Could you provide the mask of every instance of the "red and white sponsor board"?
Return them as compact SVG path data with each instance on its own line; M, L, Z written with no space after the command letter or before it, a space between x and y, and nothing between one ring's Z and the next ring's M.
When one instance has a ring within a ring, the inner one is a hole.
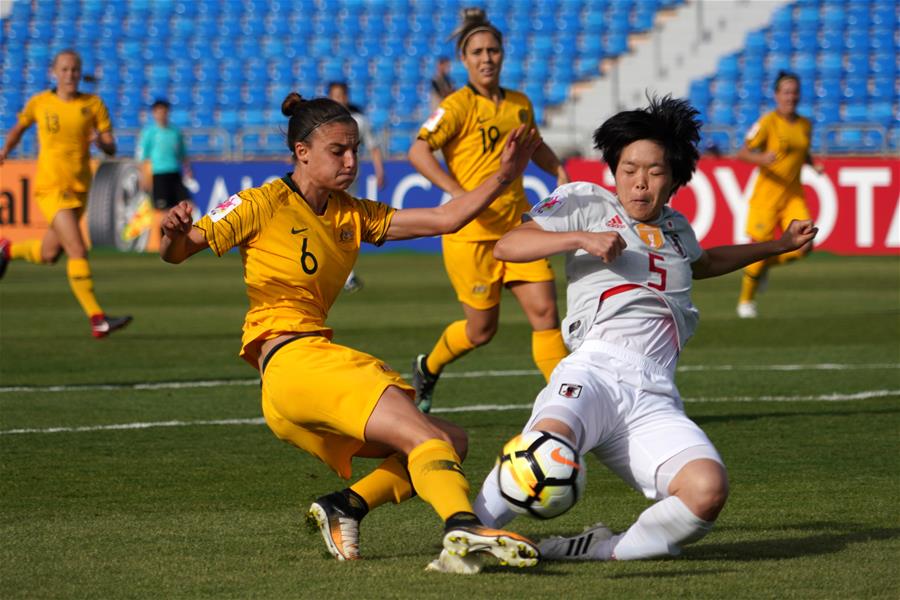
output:
M820 175L806 165L801 174L808 206L819 230L816 240L817 249L840 254L900 255L900 158L843 158L822 160L826 170ZM753 165L733 159L711 159L703 158L691 182L676 194L671 204L691 221L700 242L704 247L749 242L745 229L748 200L752 192L757 170ZM614 182L608 166L601 161L576 159L565 163L571 180L590 181L614 190Z

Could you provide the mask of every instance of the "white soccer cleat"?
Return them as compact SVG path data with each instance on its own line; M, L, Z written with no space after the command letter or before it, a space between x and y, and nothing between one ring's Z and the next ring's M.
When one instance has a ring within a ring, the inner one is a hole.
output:
M596 555L594 551L599 544L612 538L614 533L601 522L586 528L580 535L569 537L553 536L539 542L539 548L542 558L549 560L605 560L600 556Z
M757 318L758 315L756 302L751 301L747 301L741 302L737 305L737 315L742 319L748 319Z
M501 566L530 567L537 564L540 556L537 546L531 541L523 536L507 531L489 528L482 525L472 524L446 528L443 540L443 548L450 554L464 558L473 553L489 554L497 558Z
M432 561L426 566L425 570L431 572L471 575L480 573L486 558L483 553L470 554L464 557L452 554L443 548L438 558Z
M317 529L321 534L329 552L333 557L340 561L360 559L359 544L359 520L350 515L342 494L337 492L322 497L313 502L307 512L307 521L313 530Z

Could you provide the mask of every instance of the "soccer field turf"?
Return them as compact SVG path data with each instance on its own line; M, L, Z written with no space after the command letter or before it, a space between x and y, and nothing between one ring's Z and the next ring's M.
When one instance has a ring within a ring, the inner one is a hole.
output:
M238 255L217 259L205 253L176 268L150 256L96 252L92 260L98 297L110 314L132 313L135 323L107 340L95 340L66 283L64 266L41 268L15 262L0 285L0 532L0 598L367 598L514 597L897 598L900 594L900 479L900 259L817 256L773 272L756 321L739 321L734 314L739 275L695 283L694 299L702 314L700 329L683 354L677 379L689 413L712 438L729 467L732 495L713 532L678 559L620 563L545 563L532 570L489 569L475 578L428 573L422 569L439 551L441 524L432 509L418 499L373 511L361 525L363 562L339 563L327 556L321 538L307 532L301 518L311 500L343 484L318 461L276 439L261 422L256 373L236 356L246 304ZM358 272L367 284L361 293L340 298L329 319L338 342L374 353L408 375L412 356L428 350L446 323L462 317L437 256L399 253L361 256ZM542 381L530 358L530 329L512 297L506 294L499 333L492 343L450 366L436 390L435 412L464 426L470 432L470 456L464 465L475 492L503 442L520 429ZM618 530L627 527L649 503L588 457L587 496L568 514L549 522L519 518L510 527L530 536L575 532L600 519ZM365 473L375 461L356 461L355 476Z

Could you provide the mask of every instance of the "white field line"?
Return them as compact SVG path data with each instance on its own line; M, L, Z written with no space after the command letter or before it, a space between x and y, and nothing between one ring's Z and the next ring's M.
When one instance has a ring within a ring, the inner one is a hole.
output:
M87 384L36 386L0 386L0 394L25 393L50 393L84 391L147 390L204 388L209 387L251 386L261 384L258 378L244 379L210 380L157 382L129 384ZM678 372L723 371L818 371L867 370L881 370L900 369L900 363L850 364L822 363L816 364L756 365L689 365L676 368ZM482 370L484 371L450 372L442 375L442 379L535 376L541 375L538 370ZM403 377L408 380L412 375L404 372Z
M264 425L264 418L248 418L199 421L182 421L178 420L154 422L142 422L89 426L40 428L31 428L0 430L0 435L64 433L73 433L118 430L146 429L168 427L186 427L220 425ZM747 396L686 398L685 403L767 402L840 402L894 396L900 396L900 389L894 390L876 390L845 394L835 394L792 396L769 396L751 397ZM491 412L517 410L526 411L531 409L531 403L520 403L518 404L492 405L474 405L454 407L434 407L432 413Z

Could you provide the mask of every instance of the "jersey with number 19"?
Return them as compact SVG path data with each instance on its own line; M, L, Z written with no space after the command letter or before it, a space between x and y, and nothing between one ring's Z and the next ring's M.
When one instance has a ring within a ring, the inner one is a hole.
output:
M700 258L702 250L689 223L683 215L666 205L657 219L647 223L631 220L614 194L596 185L584 182L576 182L560 186L546 199L532 209L530 216L541 228L550 231L618 232L627 244L622 255L608 264L583 250L567 253L566 260L568 310L562 326L567 345L574 351L586 339L601 339L613 342L655 359L664 366L673 366L679 351L694 332L699 315L690 298L692 273L690 264Z
M497 170L507 135L522 124L535 128L532 106L526 95L516 91L503 89L499 105L478 92L469 84L445 98L419 131L418 138L427 142L432 150L441 149L447 162L448 170L466 191L472 191ZM531 209L524 192L523 178L519 177L499 196L471 222L456 233L446 236L456 241L479 241L496 240L521 222L521 215Z
M241 191L213 209L193 226L203 231L212 251L220 256L235 246L240 247L250 307L245 319L241 356L256 368L261 345L265 340L289 333L321 332L329 338L332 332L325 324L328 313L355 263L362 242L380 245L384 240L395 210L385 204L353 197L343 192L331 192L324 215L315 215L288 175L263 186Z

